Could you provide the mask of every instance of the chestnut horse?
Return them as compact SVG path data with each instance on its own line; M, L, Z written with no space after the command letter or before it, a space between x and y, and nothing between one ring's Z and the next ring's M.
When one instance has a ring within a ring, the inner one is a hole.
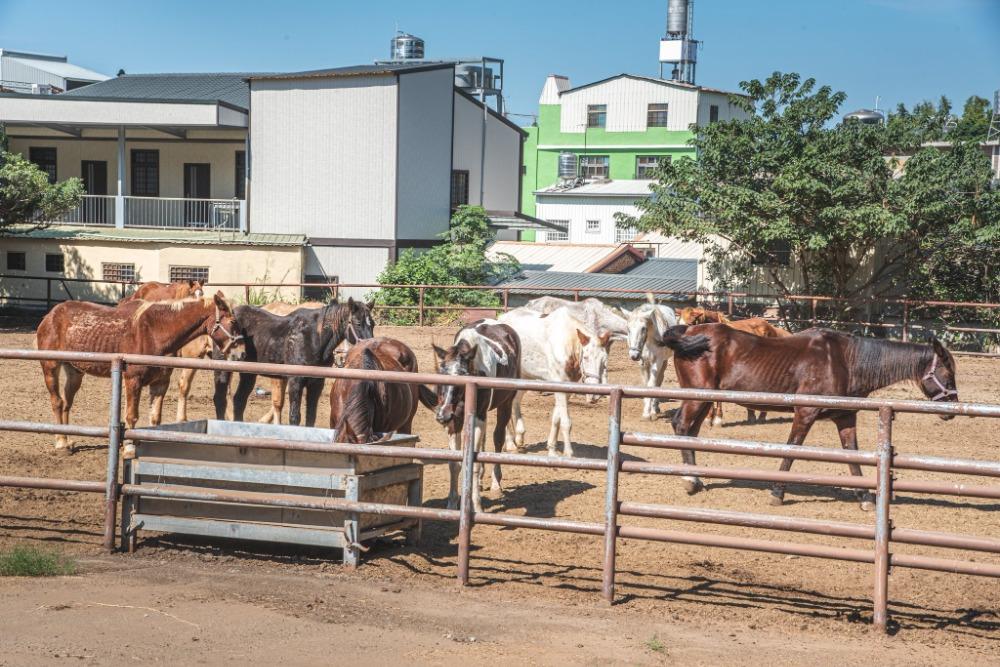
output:
M681 324L692 325L711 323L723 323L735 329L763 337L778 338L792 336L790 332L773 325L763 318L752 318L740 320L730 320L722 312L688 307L681 310L679 316ZM720 426L723 422L723 403L714 403L708 419L713 426ZM757 416L752 408L747 408L747 420L749 424L762 423L766 421L767 412L761 411Z
M181 299L191 297L203 297L204 284L196 280L187 280L168 283L153 281L145 282L132 294L122 299L120 303L135 300L157 301Z
M339 378L334 382L330 397L330 427L337 431L335 442L360 444L374 442L380 434L395 432L411 433L413 419L420 400L420 391L425 392L425 402L434 403L433 393L426 387L366 379L362 380ZM344 368L417 373L418 367L414 353L405 343L394 339L380 337L362 341L350 349L345 360Z
M865 398L873 392L898 382L914 381L927 399L935 401L958 401L955 361L947 349L935 338L929 345L896 342L856 336L825 329L811 329L787 338L763 338L719 324L708 324L691 327L676 327L662 335L662 343L673 350L679 386L689 388L821 395ZM765 406L768 411L794 412L792 427L787 443L801 446L816 419L831 419L838 429L842 447L857 450L856 410L801 407ZM712 404L704 401L684 400L673 421L675 433L681 436L696 436ZM698 477L684 477L685 485L689 494L697 493L703 486ZM772 486L772 504L781 505L785 486L779 483ZM871 493L858 491L864 509L871 509ZM686 449L682 453L685 464L695 465L695 452ZM783 459L779 470L789 471L792 459ZM860 465L850 464L852 475L861 475ZM952 415L941 415L941 419L950 419Z
M244 354L243 336L229 305L220 291L214 297L158 302L135 300L112 307L77 301L60 302L42 321L36 333L36 345L39 350L122 353L164 356L175 354L182 346L206 334L223 356L232 359L241 359ZM110 376L110 363L42 361L41 365L56 424L68 424L70 411L84 374L106 377ZM172 369L127 365L124 372L127 428L133 428L138 420L139 403L142 387L149 385L151 398L150 425L158 425L164 395L169 385ZM66 435L56 437L56 449L66 451L68 447Z

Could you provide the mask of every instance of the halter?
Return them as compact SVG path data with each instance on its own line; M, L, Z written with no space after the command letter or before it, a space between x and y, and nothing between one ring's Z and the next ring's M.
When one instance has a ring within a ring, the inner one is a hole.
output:
M209 332L210 338L217 330L221 330L228 338L228 342L220 348L221 354L226 354L229 349L236 343L244 339L244 335L235 335L224 327L221 322L221 317L219 308L216 305L215 316L215 320L214 325Z
M935 352L931 366L922 379L925 381L930 380L937 385L939 392L930 399L932 401L939 401L953 396L957 398L958 392L954 389L947 389L936 375L936 371L938 363L938 356Z

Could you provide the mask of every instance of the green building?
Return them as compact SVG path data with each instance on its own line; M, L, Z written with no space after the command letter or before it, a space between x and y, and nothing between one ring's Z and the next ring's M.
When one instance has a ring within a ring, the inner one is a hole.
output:
M588 183L625 180L643 181L649 179L658 160L695 155L689 141L693 136L691 126L742 116L744 112L730 103L727 92L677 81L624 74L573 88L566 77L551 74L546 80L540 98L537 124L527 128L528 135L525 141L521 211L546 220L545 210L536 204L536 193L557 189L561 192L571 191L575 179L564 176L574 173L578 179ZM572 238L572 227L586 222L569 218ZM561 153L565 172L561 180L559 171ZM560 222L567 221L565 213L560 211Z

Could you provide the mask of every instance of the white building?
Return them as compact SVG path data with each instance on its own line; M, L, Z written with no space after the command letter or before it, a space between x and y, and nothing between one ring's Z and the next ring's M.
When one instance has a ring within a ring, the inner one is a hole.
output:
M67 56L60 56L0 49L0 92L17 92L39 94L57 94L108 79L106 75L69 63Z

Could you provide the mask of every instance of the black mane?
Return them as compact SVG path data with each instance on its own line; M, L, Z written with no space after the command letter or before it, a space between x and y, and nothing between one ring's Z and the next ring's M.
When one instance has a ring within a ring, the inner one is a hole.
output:
M850 371L852 395L865 395L870 392L903 381L918 381L934 357L933 348L929 345L900 342L842 334L838 334L847 337L845 349L847 365Z

